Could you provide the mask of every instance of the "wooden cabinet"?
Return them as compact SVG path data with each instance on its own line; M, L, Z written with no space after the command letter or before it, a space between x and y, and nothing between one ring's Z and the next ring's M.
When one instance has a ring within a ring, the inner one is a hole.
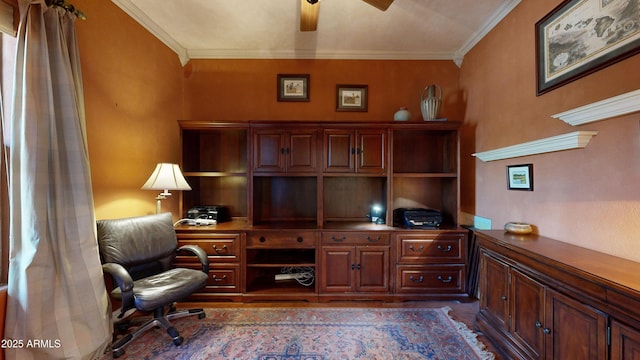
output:
M387 144L387 131L384 129L363 129L359 130L343 129L324 129L324 171L332 173L357 173L380 174L386 173L387 163L386 142Z
M417 294L419 299L426 296L433 297L450 297L454 296L467 297L466 288L466 243L467 233L463 231L429 230L402 232L395 232L396 258L396 272L395 291L399 294Z
M336 292L345 295L352 295L356 293L388 293L390 289L389 271L390 263L389 233L371 232L323 232L320 260L321 274L319 279L320 283L320 291L322 295L331 295Z
M314 231L255 230L248 233L246 240L245 262L246 266L246 286L244 298L248 300L280 300L284 299L317 300L316 263L315 257L317 236Z
M481 231L477 235L480 252L480 310L478 314L477 327L512 359L595 359L630 359L639 358L640 342L639 317L621 306L620 299L625 296L625 304L639 301L640 291L628 288L629 281L640 269L639 264L534 235L518 236L506 234L502 231ZM610 264L617 269L610 271L603 264Z
M315 129L293 129L289 130L271 129L256 129L253 133L253 158L254 172L261 173L282 173L289 172L293 173L306 172L315 172L317 168L317 141L318 131Z
M178 246L190 244L199 246L207 253L210 265L208 281L205 288L190 297L195 300L202 300L221 299L231 301L240 300L242 291L241 287L242 271L240 264L243 233L226 233L212 232L208 230L194 230L189 228L185 230L177 229ZM195 257L191 256L177 255L176 266L200 269L201 265Z

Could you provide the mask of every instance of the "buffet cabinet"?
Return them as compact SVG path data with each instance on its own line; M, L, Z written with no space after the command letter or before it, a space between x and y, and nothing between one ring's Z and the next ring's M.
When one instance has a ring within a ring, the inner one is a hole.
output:
M640 270L640 264L535 235L515 235L495 230L477 232L477 240L480 250L480 273L479 284L480 308L476 326L511 359L640 359L640 300L640 282L637 275Z

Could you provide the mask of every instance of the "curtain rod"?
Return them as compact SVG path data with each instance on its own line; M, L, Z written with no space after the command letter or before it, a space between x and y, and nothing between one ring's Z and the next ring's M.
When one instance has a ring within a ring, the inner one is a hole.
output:
M66 10L71 12L79 18L83 20L87 19L86 15L80 10L76 8L70 3L64 0L46 0L46 4L49 6L56 6L64 8Z

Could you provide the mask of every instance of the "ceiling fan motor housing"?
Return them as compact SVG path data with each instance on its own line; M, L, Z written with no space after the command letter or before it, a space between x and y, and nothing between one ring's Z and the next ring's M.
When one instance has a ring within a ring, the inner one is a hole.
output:
M312 5L317 3L319 0L307 0L308 3Z

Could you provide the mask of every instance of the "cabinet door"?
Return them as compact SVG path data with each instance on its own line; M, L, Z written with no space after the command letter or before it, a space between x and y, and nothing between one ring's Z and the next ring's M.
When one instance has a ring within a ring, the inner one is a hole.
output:
M508 284L509 266L485 253L481 253L481 267L479 291L480 291L480 310L486 314L495 322L504 329L508 329L508 321L509 301Z
M611 324L611 360L640 360L640 331L627 326L617 321L613 320Z
M384 130L371 130L369 131L359 131L357 134L357 142L356 155L358 160L357 165L357 171L364 173L384 173L386 169L386 159L385 148L386 138Z
M324 144L325 148L324 165L324 170L330 172L355 172L354 156L356 147L355 142L355 133L350 130L338 130L328 129L324 131Z
M368 247L356 247L358 263L356 265L357 287L358 291L369 292L385 292L389 291L389 248L381 246L372 246Z
M254 142L254 157L254 171L259 172L285 172L285 159L284 155L285 149L284 144L284 135L281 131L273 130L260 130L255 132L253 136Z
M321 265L320 292L350 292L354 290L355 286L355 273L352 268L355 266L355 248L346 246L324 246L321 251Z
M607 317L604 313L552 290L548 289L546 293L546 320L542 328L545 338L546 359L553 359L557 360L570 359L599 360L607 359L608 348L607 343Z
M512 300L510 303L510 311L511 317L510 330L514 337L521 345L524 351L532 358L540 358L544 353L544 336L543 332L545 287L533 279L515 269L511 269L510 276L511 283L510 296Z
M300 172L315 171L317 167L317 156L316 154L317 130L296 130L290 132L286 139L287 143L284 152L286 159L287 172Z

